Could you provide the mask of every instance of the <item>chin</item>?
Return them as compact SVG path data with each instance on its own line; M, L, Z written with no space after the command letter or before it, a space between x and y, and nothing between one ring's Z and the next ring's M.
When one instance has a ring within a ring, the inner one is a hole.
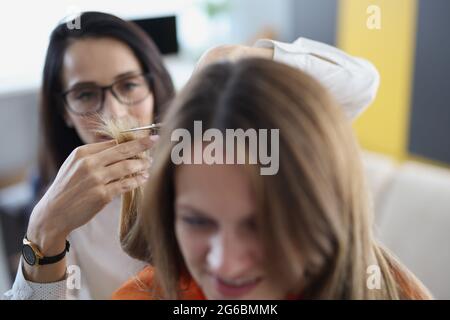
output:
M102 142L112 140L112 138L108 136L96 136L94 140L94 142Z
M106 140L103 140L98 137L90 137L86 139L82 139L85 144L97 143L105 141Z
M231 297L223 295L215 291L213 291L215 292L208 295L206 293L205 295L208 300L278 300L280 299L276 297L268 294L264 294L260 292L255 292L237 297Z
M204 290L206 298L210 300L272 300L277 299L277 295L273 292L267 289L267 283L263 280L253 288L247 290L247 293L244 289L238 290L224 287L223 285L218 284L215 280L210 277L207 282L205 290Z
M86 144L103 142L106 141L111 140L111 137L103 135L97 134L86 134L88 135L80 136L80 137L82 141Z

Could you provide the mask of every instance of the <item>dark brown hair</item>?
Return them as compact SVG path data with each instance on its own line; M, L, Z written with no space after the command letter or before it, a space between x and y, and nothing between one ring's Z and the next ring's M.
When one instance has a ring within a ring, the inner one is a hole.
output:
M109 14L98 12L85 12L80 15L81 29L69 29L65 23L59 24L51 34L44 67L40 106L40 123L42 135L40 140L39 157L40 193L51 183L60 167L72 150L83 144L75 129L67 126L64 120L64 103L61 95L63 90L62 76L63 60L65 52L69 45L78 39L93 38L113 38L126 44L133 52L140 63L143 72L151 74L151 89L155 100L154 115L155 122L160 117L165 107L174 94L174 88L170 76L163 63L162 58L156 46L146 33L133 23Z

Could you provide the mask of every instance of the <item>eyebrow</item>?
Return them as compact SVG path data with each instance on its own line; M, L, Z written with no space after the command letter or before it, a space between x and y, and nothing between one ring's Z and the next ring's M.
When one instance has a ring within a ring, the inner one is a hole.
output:
M175 208L179 210L181 209L189 211L192 213L199 215L200 215L206 218L209 217L207 213L204 212L204 211L186 204L181 204L177 205L176 203Z
M210 219L215 219L209 215L204 211L191 206L190 205L181 203L182 204L177 205L176 203L175 208L178 209L183 209L189 211L190 211L190 213L197 215L203 218ZM243 221L248 222L253 222L253 218L254 220L256 216L256 213L254 212L250 212Z
M98 86L98 83L97 83L93 81L80 81L82 82L77 82L75 83L67 89L64 91L69 91L73 89L81 87L94 86ZM132 76L137 75L141 73L140 71L135 70L133 71L128 71L117 75L113 78L113 82Z

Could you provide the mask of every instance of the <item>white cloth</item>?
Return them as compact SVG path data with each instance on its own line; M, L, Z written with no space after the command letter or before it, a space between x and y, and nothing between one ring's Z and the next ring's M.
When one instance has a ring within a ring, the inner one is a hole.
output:
M284 43L271 40L263 39L256 42L255 47L274 49L274 60L285 63L301 70L311 75L323 85L329 91L339 104L350 119L354 119L358 115L373 102L377 92L380 80L378 72L374 66L369 62L361 58L354 57L332 46L305 38L298 38L294 43Z
M4 294L4 299L36 300L57 299L109 299L114 291L120 287L125 281L134 275L146 265L142 262L131 258L121 249L118 237L120 208L120 198L116 198L85 225L73 231L69 237L71 247L67 257L67 266L79 266L80 282L80 289L68 289L67 282L72 284L76 282L64 280L52 283L34 283L26 280L22 272L23 262L21 261L12 289ZM76 275L72 272L69 276Z
M68 255L68 265L79 265L81 272L81 290L67 290L66 280L48 284L39 284L28 281L23 276L21 263L12 289L3 295L5 299L108 299L119 286L145 265L129 257L121 250L117 236L120 210L120 200L116 199L96 215L92 220L82 227L72 232L70 236L71 250ZM373 65L362 59L353 57L334 47L304 38L300 38L291 44L268 40L259 40L254 46L274 48L274 60L296 67L310 74L318 80L330 91L349 117L354 118L366 108L374 99L379 83L379 75Z

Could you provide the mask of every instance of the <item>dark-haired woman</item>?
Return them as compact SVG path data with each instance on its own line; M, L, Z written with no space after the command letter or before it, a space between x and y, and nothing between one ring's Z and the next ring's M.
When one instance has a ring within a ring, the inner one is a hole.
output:
M174 92L173 85L159 53L152 41L133 24L111 15L97 12L88 12L81 15L81 29L69 29L64 23L56 27L51 36L44 69L41 96L41 128L43 135L41 147L39 172L43 195L33 210L24 242L25 248L13 288L4 295L8 299L107 299L121 283L143 266L142 262L130 258L121 249L117 235L120 209L120 195L141 185L148 179L149 162L130 158L154 145L151 137L132 141L119 145L94 133L92 115L100 115L107 118L133 118L137 123L146 124L157 121ZM254 47L229 46L212 49L200 60L199 67L219 59L235 59L244 56L259 56L284 62L300 68L316 77L332 92L350 117L354 117L372 101L378 87L378 74L371 64L361 59L351 57L332 47L302 38L291 44L263 40ZM46 259L37 260L39 254Z

